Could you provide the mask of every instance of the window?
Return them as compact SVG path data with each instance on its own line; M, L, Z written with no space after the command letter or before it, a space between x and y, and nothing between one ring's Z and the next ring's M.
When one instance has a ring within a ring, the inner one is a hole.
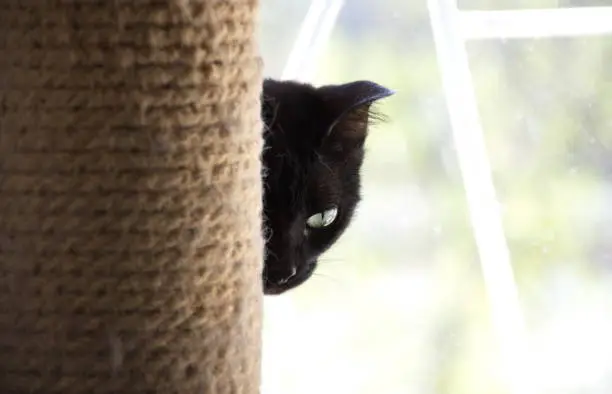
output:
M612 131L612 67L612 39L612 8L600 8L606 1L535 1L460 0L458 14L451 0L416 2L393 0L367 1L267 1L262 2L262 45L266 76L303 78L318 84L370 78L399 92L380 107L390 119L371 131L364 171L364 198L355 222L334 249L324 256L317 275L300 289L265 301L263 394L340 393L436 393L556 393L612 393L612 302ZM316 45L295 45L308 12L319 15ZM478 13L476 10L525 9L531 13ZM289 68L286 62L312 50L315 55Z

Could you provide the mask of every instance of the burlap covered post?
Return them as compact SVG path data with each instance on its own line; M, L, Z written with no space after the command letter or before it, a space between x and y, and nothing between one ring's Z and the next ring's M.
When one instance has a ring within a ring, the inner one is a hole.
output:
M259 96L261 80L254 30L255 0L1 0L0 5L0 393L259 393L259 380L262 245L260 233L261 186Z

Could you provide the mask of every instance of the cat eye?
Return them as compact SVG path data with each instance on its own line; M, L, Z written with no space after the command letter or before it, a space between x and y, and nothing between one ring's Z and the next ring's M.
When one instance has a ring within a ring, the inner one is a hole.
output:
M334 222L337 217L338 211L337 207L333 207L331 208L313 215L308 218L306 222L309 227L314 228L321 228L326 227L330 225Z

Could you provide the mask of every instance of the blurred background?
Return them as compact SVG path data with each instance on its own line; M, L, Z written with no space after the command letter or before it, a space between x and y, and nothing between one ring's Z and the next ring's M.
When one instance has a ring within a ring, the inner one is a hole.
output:
M347 82L367 78L397 91L396 95L378 105L390 120L371 129L363 172L364 198L355 221L336 246L323 257L318 271L306 285L279 297L265 298L263 394L514 394L503 375L499 343L470 220L425 1L387 0L346 0L310 81L316 84ZM467 47L483 128L526 331L524 363L529 366L536 393L575 394L612 394L612 135L612 37L597 37L472 41ZM261 0L261 46L266 76L280 78L311 1ZM612 5L611 0L459 0L461 9L489 9Z

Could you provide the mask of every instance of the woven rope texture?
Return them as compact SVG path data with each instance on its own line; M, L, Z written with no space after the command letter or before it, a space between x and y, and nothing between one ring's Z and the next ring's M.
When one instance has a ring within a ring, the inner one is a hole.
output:
M261 128L259 114L260 66L255 39L256 0L4 0L0 2L0 393L189 393L248 394L259 393L262 242L260 232L261 190L260 172Z

